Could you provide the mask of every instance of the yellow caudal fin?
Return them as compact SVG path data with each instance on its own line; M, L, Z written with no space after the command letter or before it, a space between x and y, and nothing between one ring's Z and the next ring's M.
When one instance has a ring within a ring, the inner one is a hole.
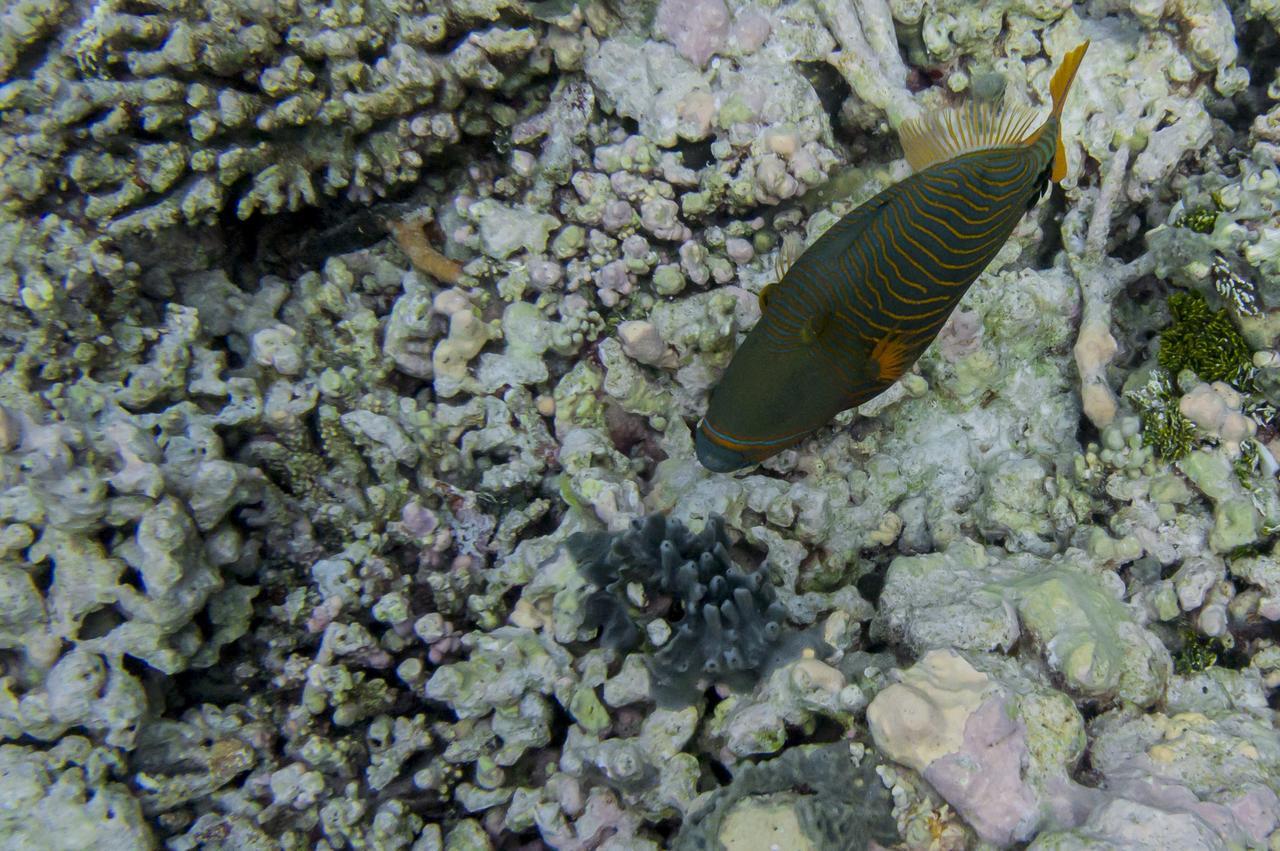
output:
M1061 65L1055 73L1050 84L1050 91L1052 99L1052 108L1051 117L1059 119L1063 111L1067 94L1075 77L1090 42L1086 40L1072 50L1065 56ZM1056 140L1055 153L1050 178L1054 182L1061 182L1067 172L1066 154L1060 130Z
M1082 43L1067 53L1052 79L1050 85L1053 108L1051 113L1055 117L1060 117L1064 107L1066 97L1084 56L1091 42L1087 40Z

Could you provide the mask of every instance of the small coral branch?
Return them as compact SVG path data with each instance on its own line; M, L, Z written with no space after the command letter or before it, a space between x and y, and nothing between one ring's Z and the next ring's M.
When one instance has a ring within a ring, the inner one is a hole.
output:
M420 221L410 220L387 221L387 227L397 244L406 255L417 270L449 285L455 285L461 280L463 273L462 265L443 255L430 244Z
M1126 264L1112 260L1106 255L1107 241L1116 203L1120 196L1130 159L1130 147L1122 144L1107 165L1083 239L1067 240L1072 269L1081 286L1082 298L1082 319L1073 353L1080 376L1082 405L1085 415L1100 429L1110 424L1118 412L1118 401L1107 380L1106 371L1118 351L1118 346L1111 332L1111 305L1115 296L1125 285L1154 270L1154 260L1149 252Z
M841 50L831 55L828 62L839 71L854 92L863 100L885 111L892 126L897 127L905 120L916 116L920 112L907 87L907 71L899 53L891 10L886 0L861 0L853 4L845 0L818 0L815 4L825 24L839 43Z

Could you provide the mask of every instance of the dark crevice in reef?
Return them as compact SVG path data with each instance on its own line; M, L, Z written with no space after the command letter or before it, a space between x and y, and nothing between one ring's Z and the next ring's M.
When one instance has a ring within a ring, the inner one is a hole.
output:
M696 171L700 170L715 160L712 151L713 140L709 138L698 142L682 142L673 150L680 155L682 164L686 167Z
M274 274L291 280L308 270L321 268L328 258L369 248L388 236L386 223L420 210L434 178L452 183L459 170L494 161L492 139L469 138L432 157L418 181L390 184L376 201L352 200L343 195L322 195L316 204L272 213L256 210L243 220L237 215L236 204L230 202L220 212L216 226L230 254L225 266L236 274L237 284L248 291L255 290L262 275ZM241 198L252 188L253 178L248 175L225 189L228 198ZM436 224L432 223L431 241L437 244L444 239Z
M816 93L823 108L830 118L833 129L839 125L838 116L844 102L852 94L852 90L841 74L826 61L796 62L797 69L810 84Z
M1245 10L1242 5L1234 11L1238 45L1242 48L1237 63L1249 72L1250 82L1247 88L1230 99L1212 97L1207 105L1211 114L1225 121L1235 133L1246 134L1255 118L1267 112L1270 106L1267 90L1275 78L1277 68L1280 64L1280 38L1270 23L1261 17L1250 20L1244 18Z
M876 606L885 584L887 571L887 565L882 565L862 576L855 582L855 586L864 600Z
M1059 184L1050 184L1048 195L1041 203L1041 210L1039 214L1043 223L1044 238L1036 250L1033 266L1042 269L1050 268L1056 255L1064 247L1061 232L1061 220L1067 209L1065 193Z
M292 279L309 269L321 268L328 258L368 248L387 237L386 221L405 215L419 206L408 199L416 187L409 185L390 187L387 197L372 205L339 197L326 199L324 203L299 210L271 214L258 212L243 220L236 218L233 208L224 212L220 224L235 255L234 268L245 269L245 281L256 287L257 278L265 274L275 274Z
M1084 447L1091 443L1098 443L1101 439L1100 433L1097 427L1083 414L1081 414L1077 427L1076 439L1079 446Z

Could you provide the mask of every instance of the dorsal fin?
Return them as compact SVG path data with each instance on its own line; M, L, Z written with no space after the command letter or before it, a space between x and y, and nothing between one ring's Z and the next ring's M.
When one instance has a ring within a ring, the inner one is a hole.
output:
M775 259L775 272L777 281L781 281L796 261L805 251L804 240L796 233L788 232L783 237Z
M796 261L806 251L803 239L797 233L787 233L783 238L775 257L775 281L763 287L758 295L759 306L762 312L767 308L771 299L777 292L776 288Z
M932 112L904 122L898 132L909 164L918 172L938 163L972 151L1023 144L1037 117L1036 112L1026 107L1003 108L993 103L972 101L966 106Z

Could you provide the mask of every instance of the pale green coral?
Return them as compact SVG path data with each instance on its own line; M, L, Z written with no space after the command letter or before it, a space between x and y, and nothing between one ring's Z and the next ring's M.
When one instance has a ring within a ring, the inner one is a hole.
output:
M1073 691L1089 697L1107 697L1115 695L1143 706L1153 704L1163 693L1171 668L1168 652L1155 636L1138 625L1116 596L1097 579L1079 570L1056 568L1026 578L1017 582L1017 611L1028 633L1045 649L1048 663L1062 674Z
M156 839L137 801L120 780L123 764L115 752L95 748L87 739L70 735L46 752L15 744L0 745L0 826L8 842L52 851L91 848L120 850L157 848Z
M1011 556L986 552L973 541L955 542L945 553L899 558L891 562L880 600L878 628L916 648L949 647L987 651L1010 646L1024 633L1041 648L1050 667L1062 674L1071 690L1087 697L1124 699L1148 706L1161 697L1172 667L1168 652L1121 601L1108 575L1090 567L1083 553L1071 551L1048 562L1027 554Z

